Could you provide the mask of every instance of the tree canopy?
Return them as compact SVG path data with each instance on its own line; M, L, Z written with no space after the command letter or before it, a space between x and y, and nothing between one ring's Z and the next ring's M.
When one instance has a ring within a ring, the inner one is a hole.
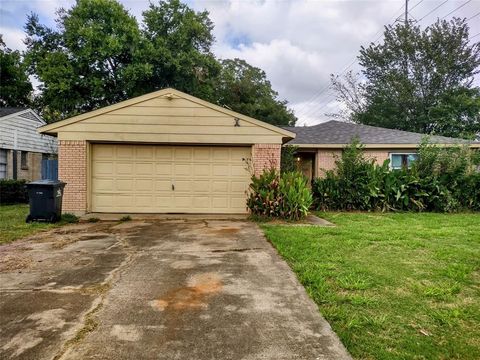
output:
M243 62L242 66L256 76L238 76L233 83L227 74L232 70L215 58L211 50L214 40L212 23L206 11L196 12L178 0L161 0L157 3L151 3L148 9L144 11L141 26L136 20L117 0L78 0L69 10L60 9L57 14L57 29L52 29L40 24L37 15L31 13L26 22L27 46L26 58L30 73L40 80L40 94L37 100L39 110L50 122L88 111L166 87L172 87L209 101L228 106L247 115L276 124L292 124L295 120L293 114L286 106L286 101L279 101L264 72ZM243 91L256 92L247 96L227 97L225 92L228 88L233 91L236 84L241 84Z
M12 51L11 49L7 48L0 34L0 107L15 107L30 106L31 102L31 97L33 89L32 85L29 80L27 70L19 51Z
M333 77L333 86L337 93L339 100L344 103L349 110L349 120L360 123L423 133L459 137L471 137L480 132L480 88L473 85L474 75L479 73L480 59L480 43L470 43L469 38L469 27L465 20L455 19L450 21L440 20L422 30L419 26L411 23L386 26L383 43L362 47L358 58L363 69L360 78L355 81L350 73L345 82L339 81L338 77Z
M278 93L273 90L271 84L268 80L264 71L256 67L249 65L246 61L239 59L221 61L221 72L216 83L216 93L218 97L218 104L227 106L233 110L267 122L282 125L294 125L296 118L291 110L287 109L287 102L278 100Z

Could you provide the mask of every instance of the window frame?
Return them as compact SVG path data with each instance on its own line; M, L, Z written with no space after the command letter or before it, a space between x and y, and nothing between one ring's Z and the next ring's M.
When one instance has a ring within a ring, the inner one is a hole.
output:
M393 165L393 155L398 155L405 156L416 155L416 156L418 160L418 152L389 152L389 158L390 162L389 164L390 170L399 170L403 169L403 160L402 163L402 167L400 168L394 168ZM407 164L407 169L409 169L412 167Z
M28 164L28 152L26 151L21 151L20 154L20 166L21 170L27 170L29 169Z
M8 176L8 150L6 149L0 149L0 153L1 152L5 154L5 162L1 161L2 157L0 157L0 166L3 167L4 167L5 176L4 177L0 176L0 179L6 179Z

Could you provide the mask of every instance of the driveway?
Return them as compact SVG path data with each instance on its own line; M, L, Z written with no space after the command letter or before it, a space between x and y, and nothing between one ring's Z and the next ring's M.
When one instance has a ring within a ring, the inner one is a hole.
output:
M245 221L209 220L194 219L190 220L154 220L119 223L110 222L79 224L56 229L22 241L0 247L0 358L25 359L326 359L350 359L348 354L286 264L278 255L255 224Z

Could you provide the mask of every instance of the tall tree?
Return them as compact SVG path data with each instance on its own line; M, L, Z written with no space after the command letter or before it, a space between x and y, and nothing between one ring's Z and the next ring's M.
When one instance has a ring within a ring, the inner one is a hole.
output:
M33 89L32 85L29 80L26 66L19 51L13 51L6 46L0 34L0 107L17 107L30 106L31 102L31 97Z
M459 137L471 137L480 132L480 88L473 85L474 76L479 73L480 59L480 42L469 43L469 27L465 20L455 19L451 21L440 20L422 30L420 26L409 23L385 27L384 40L382 44L372 44L361 48L359 57L364 83L349 84L344 82L347 87L354 88L363 96L358 106L351 108L351 120L365 124L431 134ZM341 93L342 84L332 82L340 101L348 104L348 99L353 100L349 93Z
M141 34L136 20L116 0L78 0L70 10L60 9L57 13L58 29L54 30L40 24L36 14L29 15L26 26L27 38L27 57L31 72L37 76L41 82L41 105L47 107L54 120L114 103L125 99L140 92L137 86L139 80L149 76L152 71L151 66L138 60L142 45Z
M216 86L217 102L221 105L226 106L235 111L272 124L281 125L294 125L296 121L296 117L291 110L287 108L287 102L278 99L278 93L272 89L271 83L268 80L264 71L256 67L249 65L246 61L239 59L221 61L222 66L220 76L218 77Z
M207 11L196 12L178 0L158 1L158 4L151 3L148 10L143 12L143 20L144 26L143 33L147 41L147 50L144 54L146 61L152 65L153 72L148 84L144 84L149 90L153 90L166 87L172 87L207 100L214 100L215 96L212 81L219 74L220 66L211 51L211 47L214 41L213 30L213 24L210 19Z

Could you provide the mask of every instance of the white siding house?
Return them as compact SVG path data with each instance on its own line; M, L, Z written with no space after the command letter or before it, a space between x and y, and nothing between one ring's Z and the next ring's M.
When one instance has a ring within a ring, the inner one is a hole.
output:
M15 179L36 180L41 178L41 173L42 159L47 159L55 157L57 152L57 139L54 137L37 133L37 128L47 124L44 120L31 109L23 108L0 108L0 179L4 178Z

